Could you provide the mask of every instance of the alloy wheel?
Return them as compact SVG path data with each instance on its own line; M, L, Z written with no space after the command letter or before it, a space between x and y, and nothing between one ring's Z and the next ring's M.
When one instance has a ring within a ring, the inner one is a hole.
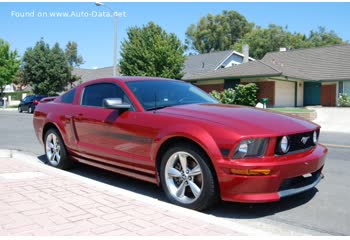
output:
M57 166L60 162L61 156L60 149L61 151L61 146L58 137L53 133L51 133L47 136L46 141L46 155L47 159L50 163L53 166Z
M190 204L196 201L200 195L203 189L203 175L202 170L198 161L190 154L186 152L179 151L172 154L168 160L165 167L165 179L166 185L169 191L173 198L180 202L184 204Z

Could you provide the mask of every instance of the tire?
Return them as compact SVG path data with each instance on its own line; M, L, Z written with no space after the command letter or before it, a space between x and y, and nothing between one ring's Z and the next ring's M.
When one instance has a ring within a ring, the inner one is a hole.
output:
M18 107L18 112L21 113L23 112L21 111L23 111L21 107Z
M210 166L210 160L197 146L186 144L177 144L172 147L163 155L160 170L161 185L166 195L171 202L177 205L187 208L200 211L208 208L215 204L219 199L219 193L216 178L214 172ZM186 166L186 171L184 171L182 166Z
M29 113L33 113L33 108L30 106L29 105L28 112Z
M44 143L45 153L47 160L47 164L53 167L61 169L70 169L73 165L73 163L69 156L64 143L60 134L57 129L51 128L45 134Z

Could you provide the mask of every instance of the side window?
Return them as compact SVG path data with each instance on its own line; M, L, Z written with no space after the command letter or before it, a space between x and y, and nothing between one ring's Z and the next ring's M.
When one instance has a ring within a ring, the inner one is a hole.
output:
M63 95L62 94L61 101L61 102L66 103L71 103L69 104L73 103L76 90L77 89L72 89L74 90L71 90Z
M24 99L26 99L25 102L28 103L32 101L33 101L34 97L33 96L29 96Z
M102 83L98 84L95 84L85 87L82 100L81 105L89 106L102 107L103 103L103 99L108 98L118 98L122 99L123 102L130 103L130 102L126 95L120 87L112 83Z

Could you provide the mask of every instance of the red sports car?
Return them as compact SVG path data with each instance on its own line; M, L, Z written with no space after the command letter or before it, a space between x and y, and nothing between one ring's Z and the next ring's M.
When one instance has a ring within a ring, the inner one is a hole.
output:
M314 187L321 179L327 149L318 143L320 127L314 123L289 116L249 107L220 104L204 92L191 84L175 80L139 77L120 77L100 79L87 82L71 90L51 101L42 101L36 108L33 122L36 134L39 140L45 147L48 164L61 169L67 169L76 161L161 185L169 200L178 205L193 209L200 210L207 208L219 200L255 203L277 201L284 197L303 192Z

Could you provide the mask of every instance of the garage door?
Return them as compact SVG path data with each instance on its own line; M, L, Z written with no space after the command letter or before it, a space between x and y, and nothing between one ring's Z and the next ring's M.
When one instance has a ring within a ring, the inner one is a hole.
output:
M322 85L321 88L321 105L324 106L336 106L336 84L328 84L326 85Z
M276 81L275 88L275 106L278 107L291 107L295 105L295 100L294 102L295 94L295 83L293 82L280 81Z
M304 85L304 106L316 105L320 105L321 101L320 99L321 93L321 83L309 82L305 82Z

